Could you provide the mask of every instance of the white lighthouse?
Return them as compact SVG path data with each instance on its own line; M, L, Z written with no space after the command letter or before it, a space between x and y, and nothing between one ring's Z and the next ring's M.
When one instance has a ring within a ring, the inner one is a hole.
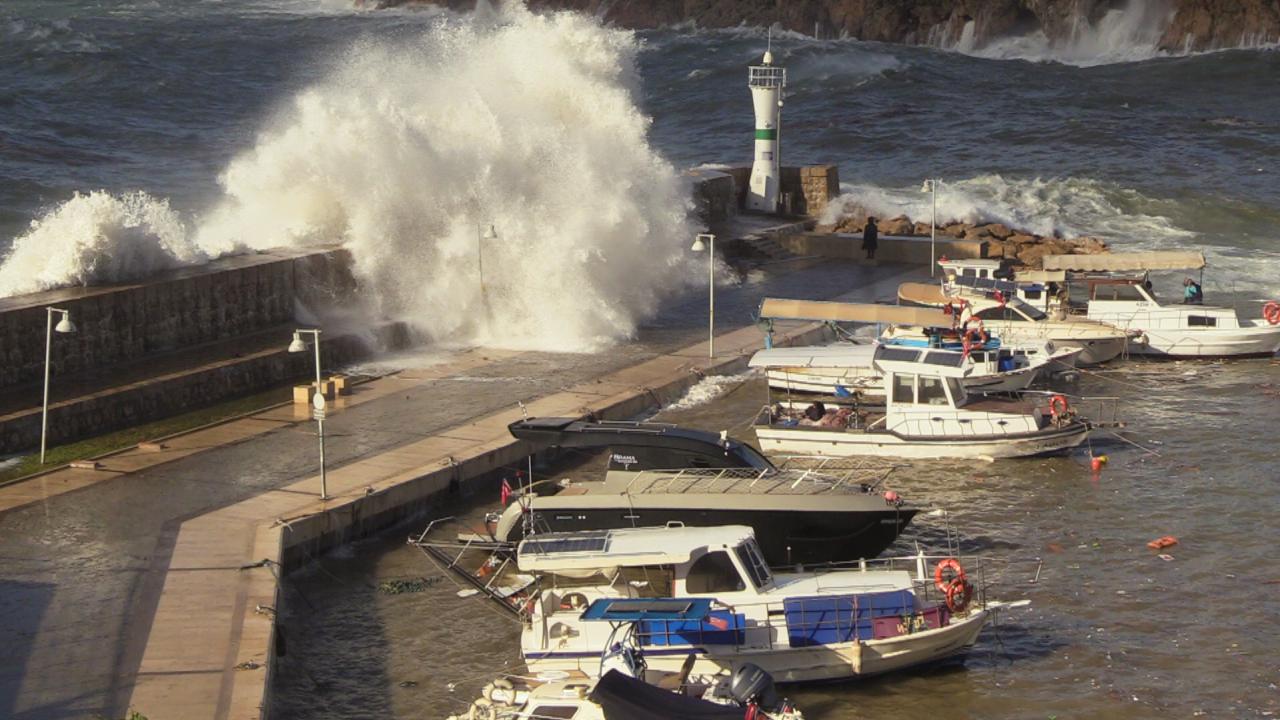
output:
M762 65L749 67L749 86L752 92L755 115L755 153L746 200L747 210L771 213L777 212L779 201L780 163L778 139L782 101L782 92L785 85L785 69L774 65L770 48L764 55Z

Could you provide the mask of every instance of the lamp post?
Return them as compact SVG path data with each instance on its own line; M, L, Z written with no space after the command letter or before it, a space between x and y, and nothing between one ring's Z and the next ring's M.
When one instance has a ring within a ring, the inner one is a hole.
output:
M937 185L939 181L936 177L925 180L921 188L921 192L932 192L931 238L931 256L930 271L931 277L935 277L936 261L936 219L937 197Z
M704 233L696 235L691 251L699 253L708 251L709 287L709 357L714 358L714 248L715 234Z
M71 320L69 310L47 307L46 356L45 354L41 439L40 464L44 465L46 454L46 441L48 418L49 390L51 351L53 332L65 334L74 333L76 329L74 324ZM53 320L54 313L61 313L61 319L55 326Z
M494 225L490 223L487 227L477 233L477 257L480 288L482 296L487 299L487 295L483 271L483 248L485 241L489 241L496 240L498 236Z
M313 335L314 339L315 363L315 393L313 397L314 410L313 415L317 423L317 429L319 441L320 462L321 500L327 500L327 485L323 423L325 416L325 401L322 388L320 344L320 329L295 329L292 340L288 347L288 352L293 353L306 352L307 344L302 337L303 333Z

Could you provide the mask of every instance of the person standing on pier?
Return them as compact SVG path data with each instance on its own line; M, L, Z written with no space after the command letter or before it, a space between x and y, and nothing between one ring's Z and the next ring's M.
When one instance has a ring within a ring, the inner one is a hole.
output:
M868 217L866 224L863 230L862 248L866 251L866 259L873 261L878 244L878 228L876 224L876 218L872 217Z

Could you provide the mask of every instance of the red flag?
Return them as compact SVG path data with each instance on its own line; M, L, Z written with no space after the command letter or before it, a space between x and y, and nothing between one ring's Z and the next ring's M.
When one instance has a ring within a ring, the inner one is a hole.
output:
M505 507L509 502L510 498L513 493L513 488L505 477L502 481L500 493L500 501L502 506Z
M729 621L725 618L714 616L712 616L707 619L707 623L716 628L717 630L724 631L728 630L729 626Z

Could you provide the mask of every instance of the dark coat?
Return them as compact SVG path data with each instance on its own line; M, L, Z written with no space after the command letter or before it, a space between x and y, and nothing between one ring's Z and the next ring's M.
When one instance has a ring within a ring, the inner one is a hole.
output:
M878 227L872 222L868 222L864 228L862 246L863 249L875 249L878 245Z

